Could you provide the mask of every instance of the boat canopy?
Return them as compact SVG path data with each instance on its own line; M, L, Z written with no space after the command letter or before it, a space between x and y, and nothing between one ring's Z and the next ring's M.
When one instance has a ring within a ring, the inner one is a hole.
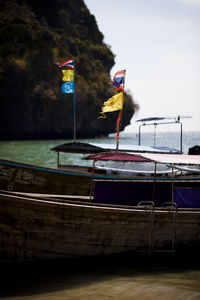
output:
M142 162L150 162L150 161L159 163L164 164L188 165L200 165L200 156L198 155L194 155L174 154L169 154L149 153L121 153L117 152L119 153L108 153L96 155L94 155L86 157L86 159L93 160L105 160L110 161L108 160L117 161L123 161Z
M159 121L168 120L174 120L176 122L180 122L180 118L181 119L191 118L191 116L180 115L176 115L176 116L159 117L150 117L137 120L136 121L136 122L140 122L144 123L149 122ZM158 122L157 126L159 124Z
M140 155L143 157L155 162L165 164L185 165L200 165L200 157L199 155L195 155L177 154L168 154L150 153L141 153Z
M177 116L161 117L150 117L137 120L135 121L141 123L139 126L138 144L140 145L141 143L141 128L144 126L154 126L154 148L156 145L156 127L159 125L175 124L179 124L180 126L180 150L176 152L182 153L183 152L182 149L182 126L181 119L184 119L191 118L191 116L175 115Z
M141 156L136 154L134 155L135 154L116 152L118 153L107 153L95 155L89 156L84 159L91 160L95 160L95 161L99 160L112 161L121 161L138 162L150 162L150 160Z
M170 153L180 153L180 151L176 149L167 147L156 147L136 145L124 144L119 144L119 150L117 151L124 152L146 152ZM103 152L111 152L116 150L116 146L111 144L101 143L92 143L91 145L104 148L105 151Z
M111 152L115 151L115 147L110 144L93 143L91 144L87 143L75 142L70 142L72 143L67 143L59 145L49 150L59 153L59 152L68 153L83 153L87 154L107 152ZM122 152L149 152L170 153L176 153L179 151L178 150L170 148L164 147L153 147L143 146L133 145L135 146L129 145L119 145L119 151Z
M160 121L165 119L167 118L161 117L147 117L149 118L145 118L141 119L135 121L138 122L147 122L156 121Z
M60 145L57 146L51 149L51 150L56 152L73 153L94 153L105 152L105 149L101 147L93 145L87 143L75 142L70 142L72 143L67 143Z

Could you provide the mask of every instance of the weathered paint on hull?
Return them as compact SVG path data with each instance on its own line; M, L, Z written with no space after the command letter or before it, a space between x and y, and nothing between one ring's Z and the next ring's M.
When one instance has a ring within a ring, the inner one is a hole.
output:
M0 259L5 260L20 261L46 259L53 259L118 253L142 250L148 250L149 244L149 212L140 208L132 208L132 209L91 205L62 203L51 201L34 199L12 195L0 194ZM177 245L187 245L194 242L199 244L200 238L200 210L179 210L177 217ZM172 216L170 212L163 211L160 209L155 211L155 223L154 230L163 232L168 231L171 225ZM171 236L167 235L158 235L154 241L154 249L169 247L171 241Z
M83 172L78 171L78 166L76 172L74 171L69 172L65 171L41 167L19 163L0 160L0 189L2 190L17 191L22 192L43 193L56 194L79 195L89 195L90 192L91 174L87 174Z

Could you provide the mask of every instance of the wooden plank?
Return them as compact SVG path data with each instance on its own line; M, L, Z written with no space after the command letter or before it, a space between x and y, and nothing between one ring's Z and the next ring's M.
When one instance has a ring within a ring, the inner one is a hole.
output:
M148 249L149 243L149 213L146 209L110 207L87 204L82 204L62 203L47 199L45 200L22 196L0 194L0 258L14 260L27 260L61 258L67 257L108 254L135 251L143 249ZM177 244L182 244L199 243L200 239L200 213L187 212L181 211L177 216ZM171 222L171 216L168 211L160 209L155 211L154 220L155 231L164 230L170 226ZM162 236L155 241L157 247L163 248L171 242L170 237Z

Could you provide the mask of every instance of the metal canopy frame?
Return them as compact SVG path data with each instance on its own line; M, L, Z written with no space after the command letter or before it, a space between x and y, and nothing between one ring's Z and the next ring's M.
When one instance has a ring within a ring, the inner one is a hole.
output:
M139 125L139 133L138 144L140 147L141 143L141 130L142 126L154 126L154 147L156 147L156 127L159 125L178 124L180 125L180 150L181 154L183 152L182 133L182 124L180 120L182 118L192 118L189 116L183 116L177 115L179 116L171 117L153 117L141 119L136 121L136 122L140 122L143 123ZM164 121L166 120L172 120L170 121Z

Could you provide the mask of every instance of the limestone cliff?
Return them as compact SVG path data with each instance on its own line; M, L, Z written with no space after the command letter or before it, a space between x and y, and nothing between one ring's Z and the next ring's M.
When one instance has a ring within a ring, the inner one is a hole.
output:
M74 56L76 63L76 88L77 110L77 137L94 137L107 134L115 131L115 125L118 112L110 113L107 119L98 119L103 102L115 93L111 83L110 71L114 63L114 55L109 46L104 43L102 34L99 30L94 16L89 11L82 0L0 0L0 94L0 139L72 138L73 132L73 94L62 94L60 89L62 82L62 76L57 64ZM136 107L131 97L126 95L121 129L128 125Z

